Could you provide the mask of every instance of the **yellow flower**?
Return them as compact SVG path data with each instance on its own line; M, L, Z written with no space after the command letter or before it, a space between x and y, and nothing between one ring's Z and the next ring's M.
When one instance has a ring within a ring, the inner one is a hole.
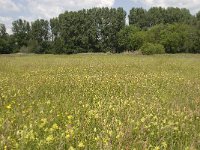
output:
M163 147L166 148L167 148L167 143L166 142L162 142Z
M4 149L5 150L7 150L7 146L5 144Z
M68 150L74 150L76 149L72 146L70 146Z
M51 103L49 99L46 103L49 105Z
M145 117L141 118L141 122L144 123L145 122L145 118L143 118Z
M98 131L96 130L98 129L94 128L94 132Z
M68 134L66 134L65 138L68 139L70 138L70 135Z
M83 142L80 142L78 145L78 147L83 148L85 145L84 146Z
M99 140L99 136L98 136L94 138L96 142L97 141Z
M11 104L10 104L6 106L7 109L11 109Z
M153 149L156 150L160 150L160 148L161 147L157 146Z
M52 127L54 130L55 130L59 129L58 125L55 123L54 123Z
M172 128L176 131L178 130L178 127L176 127Z
M42 128L46 125L47 121L47 119L45 118L40 120L42 121L40 122L43 122L38 126L41 128Z
M47 142L50 143L54 140L54 139L53 135L49 135L46 139Z
M74 117L71 115L69 115L68 118L70 120Z

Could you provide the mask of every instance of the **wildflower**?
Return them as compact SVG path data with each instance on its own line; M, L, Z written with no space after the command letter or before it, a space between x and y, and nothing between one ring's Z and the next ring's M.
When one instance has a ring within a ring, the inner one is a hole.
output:
M51 103L49 99L46 103L47 104L49 105Z
M38 126L41 128L43 128L47 123L47 119L45 118L40 120L42 121L40 122L43 122Z
M141 120L141 121L143 124L145 120L144 116Z
M74 150L76 149L72 146L70 146L68 150Z
M46 139L47 143L51 143L54 139L53 135L49 135Z
M47 119L45 118L44 118L40 120L42 121L42 122L46 124L47 123Z
M162 146L165 148L167 148L167 143L166 142L162 142Z
M80 142L78 145L78 147L83 148L85 145L84 146L83 142Z
M176 131L178 130L178 127L176 127L172 128Z
M113 133L110 129L109 131L107 131L110 136L112 136L112 132Z
M5 150L7 150L7 146L5 144L4 149Z
M156 150L160 150L160 148L161 147L157 146L153 149Z
M98 129L94 128L94 132L98 131L96 130Z
M99 140L99 136L98 136L94 138L96 142L97 141Z
M59 129L58 125L55 123L54 123L52 127L54 130L55 130Z
M68 139L70 138L70 134L66 134L65 138Z
M74 117L71 115L69 115L68 118L70 120Z
M11 109L11 104L10 104L6 106L7 109Z
M186 147L185 150L190 150L190 148L188 147Z

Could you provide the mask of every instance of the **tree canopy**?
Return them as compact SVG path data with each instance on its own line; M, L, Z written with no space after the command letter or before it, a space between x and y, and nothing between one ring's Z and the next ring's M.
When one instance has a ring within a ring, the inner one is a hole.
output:
M167 8L157 7L153 7L148 10L141 8L132 8L128 16L129 24L126 24L126 13L123 8L106 8L99 8L85 9L78 11L67 11L54 18L48 20L42 19L38 19L32 22L20 19L17 20L12 23L12 34L9 35L6 31L6 28L4 24L0 24L0 53L13 53L18 52L37 53L46 54L44 53L63 54L68 54L86 52L111 52L116 53L126 51L134 51L138 50L147 43L154 44L159 44L164 46L166 52L171 53L185 52L196 53L200 53L200 10L196 15L192 15L188 9L171 7Z

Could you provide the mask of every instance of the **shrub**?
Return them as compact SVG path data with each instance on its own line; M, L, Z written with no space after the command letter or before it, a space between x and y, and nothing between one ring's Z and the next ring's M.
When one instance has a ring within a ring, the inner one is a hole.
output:
M40 46L38 42L39 41L34 40L30 40L29 39L27 48L29 53L39 53L41 47Z
M129 48L131 51L135 51L140 49L141 47L145 42L147 35L145 31L137 31L139 32L130 35L129 38Z
M22 46L19 51L21 53L30 53L31 51L29 47L23 46Z
M165 49L163 45L159 44L145 43L140 49L140 51L143 52L141 53L145 55L160 54L164 54L165 53Z

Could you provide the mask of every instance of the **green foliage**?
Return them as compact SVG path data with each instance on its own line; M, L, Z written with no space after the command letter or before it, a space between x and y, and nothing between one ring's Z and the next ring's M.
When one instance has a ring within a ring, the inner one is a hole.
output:
M189 44L193 45L192 46L192 47L189 52L194 53L200 53L200 28L198 29L199 28L192 30L196 33L193 35L196 35L192 38L192 42L190 43L189 43L191 41L188 41L188 45Z
M44 41L48 41L49 37L49 22L47 20L41 19L39 19L37 20L33 22L32 22L31 26L32 28L31 33L32 39L36 40L40 43Z
M164 54L165 53L165 49L163 45L159 44L145 43L140 49L140 51L143 52L141 53L145 55L160 54Z
M196 15L197 20L200 21L200 10Z
M12 29L15 40L16 45L18 50L22 47L25 46L27 46L27 42L28 42L30 38L30 34L31 28L29 22L28 22L25 20L20 19L15 21L12 24Z
M165 24L180 23L188 23L191 21L192 17L188 9L183 9L171 7L167 8L167 9L159 7L153 7L148 10L148 11L142 8L132 8L130 11L129 20L129 24L138 26L141 28L146 29L155 25L163 23Z
M129 19L129 24L132 25L138 26L139 28L143 28L147 27L147 23L148 15L146 10L142 8L133 8L130 10Z
M9 35L6 33L6 29L4 25L0 24L0 53L24 52L29 53L39 53L44 54L48 53L61 54L83 53L90 52L109 52L116 53L114 52L135 51L139 49L145 43L163 44L167 53L200 53L200 12L193 16L191 15L189 10L184 8L177 8L171 7L167 8L157 7L153 7L148 10L141 8L133 8L130 10L129 21L129 25L125 26L126 12L121 8L106 8L99 8L85 9L78 11L67 11L54 18L49 21L43 19L39 19L29 23L28 21L20 19L13 22L13 26L12 28L13 34Z
M198 38L197 35L196 29L191 26L184 24L173 24L171 25L167 25L165 29L160 32L160 43L163 44L166 50L166 52L172 53L189 52L195 51L199 49L196 46L195 48L195 43L196 43Z
M53 40L58 37L60 36L60 23L58 18L54 18L50 19L50 24L51 36L52 40Z
M31 53L33 53L37 51L38 51L39 47L38 41L34 40L29 40L28 43L28 48L29 48Z
M53 43L53 53L56 54L62 54L66 53L65 48L64 40L61 38L55 38L55 39Z
M87 10L83 10L76 12L69 12L67 11L59 16L60 28L60 38L64 39L64 44L67 49L69 49L69 51L73 50L78 52L82 52L87 51L91 49L95 52L99 52L106 51L106 49L116 49L117 42L116 36L119 31L125 26L125 19L126 15L125 11L121 8L116 9L114 8L108 9L110 8L95 8ZM52 22L53 25L53 19L51 22Z
M160 43L161 39L161 32L165 29L167 25L161 24L157 25L156 25L150 28L149 29L146 34L147 36L146 35L146 40L150 43Z
M192 16L193 15L191 15L189 10L184 8L178 8L170 7L166 9L166 12L164 18L165 16L165 23L173 24L174 23L187 23L189 19L190 20Z
M9 54L10 52L9 46L6 40L7 39L0 38L0 54Z
M24 46L22 46L19 51L21 53L30 53L30 51L28 47Z
M13 44L10 43L10 39L8 34L7 34L5 25L4 24L0 24L0 54L7 54L12 53L12 50L11 45Z
M126 26L121 30L118 32L117 36L118 46L119 52L121 52L125 50L133 50L135 49L135 45L137 45L137 43L135 44L134 42L136 41L132 41L130 40L135 40L135 38L138 39L136 38L138 37L134 36L137 32L141 31L139 30L141 29L135 26L131 25L130 26Z
M181 23L177 23L173 24L162 24L156 25L152 27L147 30L142 30L132 25L128 26L121 30L118 34L118 46L120 50L121 51L132 50L134 51L140 49L140 48L145 42L157 44L162 44L165 48L167 53L181 53L179 52L185 53L189 53L187 52L194 53L199 53L200 51L199 40L200 42L200 31L198 26L189 25Z
M5 37L7 35L6 28L4 24L0 24L0 37Z
M49 42L50 38L49 31L50 31L49 22L47 20L41 19L39 19L37 20L33 22L32 21L31 28L32 26L31 35L32 40L38 41L37 42L38 44L37 49L34 50L35 53L49 53L50 49L50 45Z
M164 17L166 12L165 12L166 10L164 8L160 7L153 7L149 9L147 15L148 16L147 19L147 27L152 27L159 24L165 23L165 17Z
M145 31L139 31L135 33L132 33L129 38L130 44L129 42L129 46L130 50L135 51L140 49L140 48L143 44L143 42L144 44L146 40L146 36L147 36Z

